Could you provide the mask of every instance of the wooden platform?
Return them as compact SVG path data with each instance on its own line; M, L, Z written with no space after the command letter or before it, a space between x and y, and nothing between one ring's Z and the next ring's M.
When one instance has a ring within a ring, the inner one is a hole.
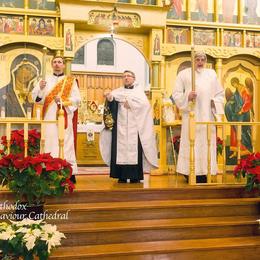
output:
M176 181L176 176L152 176L146 175L143 184L118 184L116 179L111 179L106 175L79 175L77 179L77 188L74 193L63 197L48 200L45 209L48 214L53 215L57 212L61 214L67 213L68 219L51 219L47 221L57 224L60 231L64 232L67 238L63 240L62 247L56 249L50 258L63 260L74 259L145 259L161 259L195 260L214 259L259 259L260 247L260 239L257 220L260 214L260 197L256 194L245 193L243 185L208 185L189 186L181 175ZM6 191L1 191L2 199L12 200L12 194Z

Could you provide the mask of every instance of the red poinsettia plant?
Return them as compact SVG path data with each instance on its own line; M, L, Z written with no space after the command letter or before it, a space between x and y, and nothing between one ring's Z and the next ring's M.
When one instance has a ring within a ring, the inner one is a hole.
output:
M256 186L259 190L260 188L260 153L256 152L249 155L243 158L241 158L240 163L235 167L234 172L234 173L237 178L241 178L241 176L246 177L247 182L246 184L246 188L249 192L250 191Z
M24 130L22 129L20 130L12 130L11 132L10 149L10 153L13 154L24 153L25 146L24 139ZM32 156L39 153L40 151L40 140L41 136L40 132L35 129L32 129L28 131L28 156ZM0 151L0 153L2 156L7 153L7 139L6 135L1 137L1 142L2 148Z
M70 180L72 172L71 164L65 160L58 158L54 158L49 154L38 154L33 157L29 156L25 157L21 154L11 154L3 156L0 161L0 180L1 184L17 195L17 199L21 202L25 201L30 205L40 204L40 203L44 202L47 196L59 196L67 191L72 192L74 188L74 184Z

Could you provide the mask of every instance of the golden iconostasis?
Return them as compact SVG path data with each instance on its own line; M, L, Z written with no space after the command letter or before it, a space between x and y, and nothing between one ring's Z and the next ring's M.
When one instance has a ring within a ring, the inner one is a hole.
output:
M177 73L183 68L190 66L190 55L191 45L206 52L208 57L207 66L216 70L218 77L226 92L226 102L235 94L236 84L242 85L250 96L250 120L259 121L259 110L258 101L260 97L259 88L260 75L259 62L260 34L259 30L260 18L260 1L237 0L221 1L214 0L194 1L190 0L148 1L139 0L103 1L95 1L13 0L11 1L0 1L0 68L1 72L0 87L0 106L6 106L6 116L25 116L27 107L31 106L32 102L30 94L34 84L42 74L43 47L47 47L46 68L47 73L51 73L50 61L55 54L59 53L64 55L66 62L66 73L71 73L71 64L77 63L83 46L97 38L109 38L113 44L113 37L124 41L135 47L145 59L149 68L149 90L147 94L150 99L154 112L154 121L161 164L165 164L165 153L164 148L166 143L163 125L165 120L163 113L163 104L168 103ZM103 91L107 88L111 89L120 85L120 72L110 71L109 66L102 72L82 70L73 73L79 78L82 97L82 102L79 113L80 117L80 123L100 123L102 119L99 107ZM175 119L179 119L180 114L174 107ZM119 47L114 44L114 48ZM116 61L121 57L116 57Z

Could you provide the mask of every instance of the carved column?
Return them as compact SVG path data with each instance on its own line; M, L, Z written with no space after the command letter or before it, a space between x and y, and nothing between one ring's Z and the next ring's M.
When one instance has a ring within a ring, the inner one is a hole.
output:
M224 40L223 42L224 38L224 30L222 27L220 30L220 46L224 46Z
M238 23L241 24L243 23L243 5L242 0L238 0Z
M220 30L221 29L217 28L216 42L216 46L220 46L221 44L220 38L221 40L220 35Z
M72 58L70 58L66 57L65 60L65 75L70 75L71 73L71 68Z
M246 36L247 38L246 34L246 30L243 30L242 39L242 47L247 47L246 44Z
M60 18L56 17L55 26L55 36L58 37L59 37L59 33L63 31L60 31L59 30L59 19ZM60 29L62 30L62 28ZM60 35L62 35L61 33Z
M214 0L214 21L217 22L219 21L218 12L218 0Z
M24 9L28 9L29 8L28 1L30 0L25 0L24 3Z
M195 28L191 27L191 32L190 33L191 37L190 42L191 40L190 44L193 45L194 43L194 29Z
M165 91L166 91L166 73L165 64L165 60L163 59L160 63L160 88Z
M25 35L28 35L28 26L29 24L28 15L25 15L24 22L24 31Z
M158 89L160 88L159 77L159 73L160 69L159 68L160 62L152 62L152 90L154 89Z
M222 66L223 68L222 62L222 58L217 58L216 61L216 65L215 67L218 78L221 83L222 75Z
M186 16L188 21L192 20L191 19L191 1L187 1L186 4Z

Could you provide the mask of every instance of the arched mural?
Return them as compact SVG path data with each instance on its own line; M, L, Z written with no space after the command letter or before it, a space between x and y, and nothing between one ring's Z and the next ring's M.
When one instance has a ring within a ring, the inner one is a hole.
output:
M22 54L15 57L11 63L10 72L10 82L5 86L0 89L0 106L5 108L5 112L6 116L11 117L25 117L27 108L32 106L31 92L33 88L34 84L38 77L40 73L41 68L40 61L34 55L28 54Z
M225 107L225 114L227 121L234 122L247 122L254 121L254 106L253 102L254 98L254 86L256 86L256 79L252 71L251 71L242 65L241 64L227 71L223 78L223 84L225 88L225 96L226 100ZM227 164L237 164L237 126L231 126L228 134L229 138L229 142L227 143L226 152ZM251 126L242 126L241 141L241 156L249 155L252 151L252 145Z

